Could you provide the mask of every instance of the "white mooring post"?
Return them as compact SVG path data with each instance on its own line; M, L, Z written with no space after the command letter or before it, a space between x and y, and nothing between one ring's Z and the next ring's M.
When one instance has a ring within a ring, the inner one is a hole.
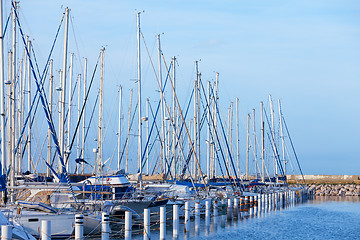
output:
M189 232L190 230L190 212L189 203L187 200L185 203L185 215L184 224L185 232Z
M125 211L125 240L131 240L132 234L132 212L128 211Z
M258 205L258 201L259 203L258 198L258 196L254 196L254 215L257 215L259 210Z
M264 196L265 206L266 207L270 206L269 205L269 194L266 193Z
M51 221L46 220L42 220L41 223L41 240L51 240Z
M245 208L245 199L242 197L240 197L240 210L239 208L240 212L240 218L241 216L241 215L245 214L243 213Z
M263 209L265 212L266 204L266 199L267 195L266 194L262 194L262 196L263 200L262 198L263 204Z
M11 240L12 238L12 226L8 225L1 225L1 239L4 240Z
M210 201L208 200L206 200L205 205L205 226L208 227L209 227L210 223Z
M273 209L276 210L276 193L273 193L272 195L272 199Z
M245 201L244 210L245 212L249 211L250 206L249 197L247 196L245 196Z
M160 240L164 240L166 235L166 208L164 207L160 207Z
M214 214L213 212L214 216L214 224L215 228L217 227L216 224L217 226L218 214L217 201L215 200L213 204L214 204L213 207L213 208Z
M257 202L258 212L262 211L261 210L262 204L261 200L262 202L262 197L260 193L257 197Z
M200 226L200 204L199 202L195 202L195 232L198 233Z
M83 240L83 220L84 218L82 214L76 214L75 217L75 240Z
M232 201L230 197L227 201L227 206L228 204L227 209L227 218L228 220L232 220Z
M150 240L151 237L150 232L150 209L144 209L144 240Z
M238 199L236 196L234 199L234 212L233 216L234 214L234 219L238 219L239 210L238 209Z
M102 212L102 230L101 239L104 240L109 240L110 231L109 218L109 214L104 212Z
M286 195L288 195L287 199L288 197L287 201L287 205L290 206L291 204L291 192L292 191L288 190L288 194Z
M252 207L250 207L248 213L249 211L249 216L253 216L253 214L254 208Z
M179 216L178 205L174 204L176 205L173 205L173 238L177 239L179 232Z

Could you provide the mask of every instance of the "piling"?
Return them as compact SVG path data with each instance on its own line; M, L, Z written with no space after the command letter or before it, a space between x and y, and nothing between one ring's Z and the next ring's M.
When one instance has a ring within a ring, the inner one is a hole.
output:
M264 194L259 194L258 205L259 205L258 208L261 212L262 211L264 204Z
M200 226L200 204L199 202L195 202L195 232L198 233Z
M132 230L132 212L128 211L125 211L125 240L131 240Z
M82 214L76 214L75 217L75 240L83 240L83 220L84 218Z
M243 212L245 208L245 201L243 197L240 197L240 212Z
M213 209L214 221L214 225L216 228L218 217L218 210L217 201L215 200L213 204Z
M144 209L144 240L150 240L151 236L150 238L150 209Z
M232 220L233 216L232 211L233 213L232 209L233 211L232 206L232 201L230 197L227 201L227 220Z
M12 238L12 226L10 225L2 225L1 228L1 239L4 240L11 240Z
M109 240L110 230L109 214L105 212L102 212L102 228L101 239L104 240Z
M179 218L178 205L174 204L173 207L173 237L176 238L178 237L179 223Z
M166 207L160 207L160 240L164 240L166 235Z
M258 197L256 196L254 196L254 208L253 206L254 210L254 215L257 215L258 211Z
M51 240L51 221L46 220L42 220L41 223L41 240Z
M208 227L209 227L210 223L210 202L211 201L207 200L205 202L205 226Z
M270 195L269 194L265 194L265 207L268 208L269 208L269 197Z
M238 205L238 198L235 197L234 200L234 211L233 216L234 214L234 219L238 219L239 212Z
M249 197L250 201L250 207L249 205L250 208L254 206L254 197L252 196Z
M185 203L185 215L184 224L185 232L189 232L190 230L190 214L189 203L187 200Z
M245 211L246 213L249 209L249 197L247 196L245 196L244 212Z

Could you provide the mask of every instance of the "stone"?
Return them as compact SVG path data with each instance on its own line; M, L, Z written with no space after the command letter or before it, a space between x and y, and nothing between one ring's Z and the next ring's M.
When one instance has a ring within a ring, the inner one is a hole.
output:
M349 191L345 193L345 196L353 196L353 193Z

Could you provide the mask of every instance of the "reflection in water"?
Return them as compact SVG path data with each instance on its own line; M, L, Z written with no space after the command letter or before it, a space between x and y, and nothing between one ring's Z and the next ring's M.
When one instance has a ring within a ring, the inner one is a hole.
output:
M321 204L328 201L346 202L359 202L360 200L360 196L314 196L314 199L311 201L316 204Z
M191 220L190 225L190 232L184 233L184 220L180 220L179 233L178 237L172 239L211 239L217 240L224 239L302 239L358 239L357 234L360 230L357 224L347 224L351 222L360 222L360 197L331 197L321 196L302 204L294 204L293 202L282 208L283 204L277 204L277 207L270 211L270 206L267 205L265 201L247 211L239 211L237 219L228 220L227 211L218 214L218 218L212 215L210 219L206 220L207 218L196 221L196 217ZM172 227L167 227L167 239L173 238ZM151 235L153 239L159 239L159 235L158 231L152 230ZM133 239L144 239L140 233L139 235L133 235ZM234 207L233 215L236 215ZM326 222L321 220L326 218ZM277 212L273 211L277 208Z

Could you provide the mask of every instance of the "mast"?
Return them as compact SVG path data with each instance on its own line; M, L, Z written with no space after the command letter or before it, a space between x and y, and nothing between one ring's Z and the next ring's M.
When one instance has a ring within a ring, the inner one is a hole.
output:
M233 134L233 102L231 102L230 105L230 112L229 119L230 117L229 133L229 137L228 139L229 143L229 147L232 153L233 148L232 144ZM229 166L230 174L233 170L233 167L232 169L230 161L229 162ZM230 160L230 155L229 156L229 160ZM234 173L233 173L234 175L236 174Z
M11 99L11 88L12 64L12 52L11 49L8 53L8 57L7 68L8 68L7 73L7 80L5 83L7 86L7 104L6 115L10 118L11 115L11 104L12 106ZM9 121L7 125L6 123L7 133L7 154L8 154L5 166L9 166L9 164L11 164L11 156L12 158L11 147L12 134L11 123L11 119L9 119ZM4 173L8 170L5 168L4 170L5 172ZM10 172L11 170L11 166L10 167Z
M61 95L60 107L59 136L59 140L60 154L64 157L64 136L65 114L65 110L66 88L66 82L67 60L68 38L68 26L69 12L69 8L65 8L65 23L64 40L64 44L63 61L61 89L60 95ZM63 174L63 169L60 162L60 157L59 159L59 172Z
M281 104L280 99L278 99L278 104L279 112L280 124L279 122L280 128L280 132L281 136L280 136L282 144L282 160L284 163L284 174L286 178L286 165L287 163L285 157L285 146L283 130L283 121L282 117Z
M26 69L25 71L26 64L25 66L26 52L26 48L24 48L25 53L24 58L25 59L21 59L19 69L20 72L18 78L18 93L19 97L18 112L18 140L21 133L23 122L24 102L24 90L25 77ZM19 169L19 173L23 172L22 167L22 148L20 147L17 152L17 158ZM21 146L23 142L21 138L20 145Z
M213 102L213 119L214 123L213 130L213 136L215 136L217 129L217 121L216 106L217 102L219 99L219 93L218 95L219 89L219 74L220 73L216 72L215 84L214 89L215 87L215 93L214 98L215 98ZM217 172L216 157L216 149L214 144L213 147L213 161L214 173L215 177L217 176Z
M79 121L80 120L81 106L80 107L81 101L81 74L78 74L77 82L78 84L78 94L77 111L77 121ZM79 158L80 156L80 130L77 134L77 152L76 157ZM80 172L79 171L80 164L78 164L78 166L76 168L76 173Z
M126 161L125 172L128 173L128 159L129 147L130 141L129 136L130 138L131 121L131 111L132 101L133 89L131 89L130 94L130 98L129 111L128 124L127 141L126 159Z
M4 69L4 59L3 38L3 5L2 0L0 0L0 78L1 86L0 90L1 106L0 110L1 120L1 163L0 174L1 174L5 173L6 169L6 143L5 122L6 118L5 111L5 90Z
M211 146L210 133L210 125L211 127L210 120L210 116L211 112L210 111L210 107L207 107L207 119L208 123L207 132L207 143L206 141L207 147L206 165L207 169L207 178L210 179L210 150ZM207 103L210 104L210 81L207 81Z
M137 15L137 50L138 72L138 167L140 174L140 189L142 189L142 164L141 160L142 148L142 131L141 126L142 128L141 117L142 113L141 112L141 64L140 45L140 12L138 12Z
M25 102L26 88L26 82L27 68L28 62L27 64L28 58L26 48L25 46L24 51L24 59L22 71L22 80L20 94L21 99L20 102L20 106L21 112L19 120L21 124L19 124L19 130L23 129L24 123ZM23 161L22 159L23 151L19 149L19 157L21 162ZM29 38L29 36L26 36L26 46L28 46ZM29 166L30 165L28 162L28 166L27 170L31 171L31 170ZM22 139L21 144L21 146L24 142ZM21 134L19 131L19 135Z
M149 98L147 98L146 101L146 117L147 115L146 124L146 138L148 142L149 140ZM146 173L149 174L149 144L146 148L146 167L147 165L146 170L147 168Z
M16 71L16 16L15 14L17 6L17 2L14 2L13 15L13 33L12 38L13 36L12 55L12 69L11 74L12 72L11 80L12 78L10 98L12 103L11 105L11 109L10 124L11 132L10 130L11 138L11 152L10 150L11 157L11 161L10 182L10 186L13 187L15 186L15 173L16 169L15 162L16 155L15 154L15 126L16 122L15 115L16 104L15 99L15 93ZM11 202L14 202L14 189L12 189L11 192Z
M53 61L54 60L50 59L50 67L49 65L50 70L49 89L49 113L51 117L53 112L52 107L53 103ZM51 131L49 127L48 130L48 141L47 162L50 166L51 162L51 155L52 157L51 144L52 140ZM47 175L49 178L50 174L50 170L47 166ZM30 169L29 166L28 169Z
M227 142L224 143L230 145L230 118L231 112L230 114L231 108L232 107L229 107L227 113ZM227 158L226 163L228 169L229 167L229 173L231 174L230 162L230 158L229 151L226 151L226 156Z
M122 87L120 84L119 91L119 114L118 119L119 117L118 124L118 158L117 169L118 171L120 170L120 166L121 150L121 115L122 99Z
M173 125L174 123L173 131L172 148L172 152L173 162L172 160L173 166L173 175L176 179L176 162L177 158L176 153L176 147L175 149L176 143L176 132L177 124L176 105L176 101L175 97L176 97L175 93L176 83L176 73L175 62L176 60L175 55L172 60L173 62L173 81L174 85L173 98Z
M248 114L247 117L247 145L246 160L246 178L248 181L249 173L249 128L250 114Z
M211 140L210 145L210 157L209 162L210 160L210 166L209 179L212 179L214 176L214 160L215 160L214 144L215 144L212 137L210 137L214 135L214 126L213 122L210 121L214 121L213 115L214 110L213 108L215 101L215 97L211 97L211 83L209 83L208 95L209 101L209 131L210 129L209 138L210 136L209 140ZM215 86L216 82L212 85ZM212 117L212 118L210 117L211 115Z
M68 172L69 170L70 162L68 158L69 158L70 150L70 137L71 119L71 115L72 109L71 111L72 103L72 85L73 67L73 59L74 53L71 53L70 60L70 64L69 83L68 102L68 110L67 129L67 142L66 146L67 150L64 156L65 158L66 166Z
M196 167L197 178L201 180L202 176L200 176L201 169L201 161L200 142L200 103L201 105L200 98L200 86L201 74L202 73L198 72L198 66L197 68L197 90L196 88L197 94L197 101L196 105L197 107L196 112L197 116L196 121L196 128L197 138L196 140L197 146L195 146L195 153L197 154L198 164L196 164L197 168Z
M32 150L31 152L32 147L31 142L32 144L32 138L31 140L32 134L32 128L30 122L28 125L28 138L27 145L28 153L27 157L28 169L31 173L31 158ZM27 65L28 87L27 95L28 111L30 110L31 106L31 80L30 63L30 59L28 59ZM27 41L27 47L29 52L30 52L31 46L31 41ZM30 114L31 117L31 111L29 114Z
M254 151L255 167L255 174L256 178L258 177L258 173L257 169L258 171L257 164L258 166L257 159L257 154L256 139L257 139L256 136L256 130L255 115L255 109L253 109L253 126L254 142Z
M165 117L163 89L162 76L161 57L161 51L160 34L157 34L158 55L159 78L160 88L160 96L161 116L161 136L160 138L162 143L161 148L161 156L163 168L163 172L166 173L166 148L165 146L166 142L165 138L166 140Z
M236 131L237 139L236 143L237 155L237 171L239 175L240 173L240 147L239 143L240 145L239 134L239 98L236 98Z
M189 163L189 169L190 169L189 173L190 177L191 175L194 176L194 171L195 163L191 164L190 160ZM193 131L194 125L194 119L192 119L194 118L190 119L189 124L189 130L190 132ZM191 147L191 140L190 139L188 146L189 144L188 148L190 149L190 152L192 148ZM185 163L183 164L186 164L186 160L185 158Z
M193 154L194 155L193 159L194 169L193 167L194 173L193 171L193 176L197 177L196 164L196 157L195 155L197 154L199 161L200 159L200 158L198 146L198 86L199 76L198 65L198 61L195 61L196 78L194 82L194 116L193 131L194 137L193 135L194 141L194 150L195 150Z
M261 142L262 164L262 182L265 182L265 140L264 127L263 110L263 102L260 102L261 112Z
M83 117L82 126L83 124L82 133L82 145L81 158L84 159L85 159L85 141L86 123L85 119L86 113L85 115L86 109L86 94L87 88L86 84L87 78L87 58L85 58L84 68L83 87ZM82 164L81 167L81 173L83 173L84 169L84 164Z
M58 116L59 120L58 121L59 132L61 132L62 127L61 129L62 115L61 108L62 90L63 92L62 85L63 87L62 82L63 81L62 78L63 72L60 68L58 72L59 74L59 87L56 88L56 89L58 92L58 106L59 104ZM59 158L59 171L62 171L61 163ZM60 140L59 143L60 145ZM60 133L59 135L61 135ZM59 137L60 139L60 136Z
M101 49L101 72L100 81L99 100L99 111L98 130L98 137L97 141L98 143L98 147L97 162L98 170L97 174L98 174L102 171L103 151L102 147L103 145L103 141L102 136L103 136L102 132L103 128L103 94L104 74L104 54L105 48Z
M275 150L275 131L274 126L275 128L274 123L274 112L273 103L271 95L269 95L270 110L271 118L271 124L272 128L271 131L273 142L274 148ZM277 180L277 167L276 154L274 150L274 152L274 176Z

